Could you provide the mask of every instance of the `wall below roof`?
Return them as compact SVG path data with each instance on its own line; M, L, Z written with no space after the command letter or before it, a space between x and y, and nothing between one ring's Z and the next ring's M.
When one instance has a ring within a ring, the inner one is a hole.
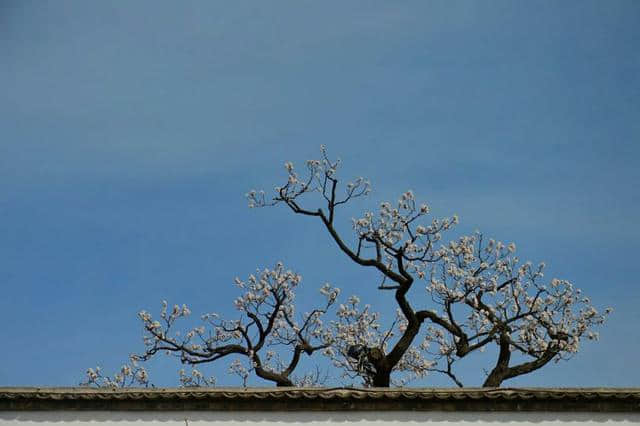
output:
M355 412L343 411L321 412L233 412L173 411L169 412L157 411L150 412L94 411L0 411L0 426L58 426L62 423L71 423L75 426L111 426L276 426L300 425L309 426L345 425L345 423L357 423L357 426L454 426L458 425L481 426L569 426L611 424L620 425L640 425L640 412L604 413L554 412L409 412L405 411L385 412Z

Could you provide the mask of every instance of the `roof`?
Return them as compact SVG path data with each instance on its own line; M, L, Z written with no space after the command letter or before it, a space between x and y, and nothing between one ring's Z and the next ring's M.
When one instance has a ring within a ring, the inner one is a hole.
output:
M0 411L62 410L177 411L355 411L547 411L570 412L640 412L640 388L434 388L368 388L364 389L344 388L137 388L115 389L77 387L69 388L50 388L0 387Z

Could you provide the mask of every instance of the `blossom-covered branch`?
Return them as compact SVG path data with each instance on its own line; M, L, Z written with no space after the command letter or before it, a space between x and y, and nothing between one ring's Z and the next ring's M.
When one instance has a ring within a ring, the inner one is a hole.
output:
M485 381L484 386L497 386L507 379L531 372L542 367L552 360L568 359L578 351L581 339L597 340L598 334L593 331L594 326L602 324L611 310L607 308L602 314L568 281L555 278L543 283L544 262L536 266L529 262L521 263L515 252L515 243L507 244L490 239L485 243L481 233L465 236L438 249L442 260L430 269L430 281L427 289L448 325L445 329L453 337L448 339L432 327L426 337L438 345L438 352L450 365L456 358L460 358L491 343L497 344L499 348L498 360ZM531 360L511 366L511 354L515 350Z
M137 356L131 354L130 362L121 366L120 371L112 375L105 375L101 367L89 368L86 371L86 376L84 381L80 383L83 386L105 387L118 388L133 386L142 386L147 387L150 385L148 373L145 368L139 365L139 360Z
M428 204L418 204L412 191L404 191L396 203L382 202L377 212L365 212L360 218L352 219L354 233L353 242L349 245L334 225L338 207L370 192L370 181L360 177L340 188L338 176L339 160L330 161L323 146L320 160L307 160L304 174L299 174L291 162L285 162L287 179L284 185L276 187L274 197L268 198L264 191L250 191L247 195L250 208L284 204L294 213L319 219L341 251L357 264L377 269L383 277L378 289L392 292L402 320L395 339L384 339L370 324L378 324L367 308L360 312L352 302L350 309L340 309L339 321L334 322L334 347L328 350L336 363L350 373L364 377L366 385L390 386L392 372L410 369L423 375L430 371L446 374L459 386L464 385L453 370L455 361L493 343L498 346L498 359L484 382L484 386L497 386L507 379L534 371L552 360L566 359L577 351L581 338L596 339L598 334L591 330L603 322L610 310L600 313L567 281L554 279L545 285L541 283L543 265L534 269L530 263L519 264L513 244L505 245L490 239L484 246L482 235L464 236L445 245L443 235L459 222L457 217L426 220L430 210ZM417 280L424 280L433 304L416 309L408 295ZM511 354L514 350L527 357L528 361L512 365ZM305 195L320 194L320 205L309 206ZM424 337L418 346L415 341L425 321Z
M384 277L380 289L394 291L396 301L407 323L405 329L387 352L375 359L374 375L371 384L375 386L389 386L391 382L390 376L411 346L425 318L417 315L409 300L406 296L414 281L414 275L423 276L428 265L439 260L433 244L440 240L442 231L449 229L457 222L457 217L432 221L428 225L421 224L421 219L429 213L429 207L425 205L416 206L413 193L409 191L403 193L394 208L389 202L382 203L378 215L368 211L362 218L352 220L357 242L350 248L333 224L337 208L353 199L366 195L370 192L370 182L361 177L347 183L345 190L339 190L337 172L341 160L332 161L327 156L325 148L321 146L322 158L318 160L308 160L306 164L307 174L303 177L299 175L291 162L284 163L288 179L283 186L276 187L276 195L268 201L263 191L250 191L247 195L250 207L263 207L283 203L295 213L319 218L342 252L359 265L376 268ZM325 207L311 208L302 205L302 196L318 192L324 202ZM385 284L388 279L393 285Z
M176 330L178 322L192 314L186 305L169 307L168 302L163 302L159 318L154 318L148 311L141 311L139 315L145 330L144 341L146 348L144 353L132 356L135 361L147 361L157 354L167 353L176 355L183 364L195 366L229 357L234 358L228 372L238 375L245 385L250 373L281 386L293 386L299 383L308 384L313 374L298 377L294 373L303 355L311 356L315 352L326 348L332 343L322 340L325 335L322 317L336 301L340 290L327 284L321 288L324 302L313 310L302 315L296 315L294 303L296 288L302 279L300 275L284 268L281 262L272 269L257 270L256 274L250 274L246 280L235 278L235 284L243 294L234 300L234 306L241 313L237 319L224 319L214 312L201 316L202 324L190 330ZM210 385L215 384L215 379L206 377L196 368L192 368L191 375L180 369L180 380L183 386ZM246 366L241 362L241 358L246 359Z
M147 360L159 352L172 352L179 356L182 363L194 365L211 362L233 355L247 358L248 366L247 371L252 371L260 378L274 382L279 386L293 386L292 374L298 365L302 354L311 355L316 351L327 347L328 343L321 341L322 327L321 318L334 303L338 294L338 289L331 289L323 305L297 319L294 305L295 289L303 278L278 262L275 268L259 270L245 281L236 278L235 283L244 293L234 301L235 307L241 314L239 319L232 320L222 319L215 312L201 316L204 324L183 334L170 335L177 320L190 314L188 308L176 306L169 313L165 302L159 320L154 320L148 312L144 311L139 314L147 333L145 337L146 352L139 359ZM290 347L289 362L280 362L281 357L274 355L274 347ZM247 375L237 360L232 366L231 371L246 379Z

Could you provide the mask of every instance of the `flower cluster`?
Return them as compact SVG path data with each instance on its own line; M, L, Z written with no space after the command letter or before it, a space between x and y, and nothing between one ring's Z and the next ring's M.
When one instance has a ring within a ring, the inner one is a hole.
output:
M235 359L230 365L228 369L229 373L239 376L241 378L243 386L246 387L247 385L248 378L250 374L251 369L246 368L243 364L239 359Z
M198 369L192 366L190 374L187 374L184 368L180 369L178 373L179 375L179 381L182 387L202 387L209 386L213 387L216 383L216 378L212 376L211 377L207 377Z
M83 386L108 387L113 388L119 388L136 385L147 387L150 385L148 374L145 368L139 365L137 355L131 355L129 363L122 365L119 372L111 376L103 374L101 367L88 368L86 372L86 379L80 384Z
M442 232L450 229L459 222L457 216L440 219L434 218L428 223L423 223L424 216L429 215L430 209L427 204L417 205L413 191L409 190L403 193L394 206L389 202L382 202L377 213L367 212L360 218L351 220L353 227L361 244L370 243L381 256L388 269L404 269L420 278L424 277L429 264L438 261L441 255L433 247L442 237ZM402 265L397 264L402 257Z
M369 194L371 189L369 181L361 177L347 183L343 197L337 197L334 186L338 183L337 173L341 163L341 159L331 160L327 157L325 146L321 146L321 159L307 160L305 164L306 171L303 176L297 172L292 162L288 161L284 164L287 175L287 179L284 185L275 187L276 196L271 200L267 200L264 191L251 190L246 195L250 208L267 206L282 202L295 204L295 199L307 193L318 192L328 201L336 205L344 204L351 199Z
M386 354L390 345L406 330L407 320L398 308L394 321L387 329L380 324L380 314L372 311L370 305L361 306L359 298L355 295L348 298L347 303L339 305L336 314L337 319L331 322L324 339L333 343L331 347L327 348L323 353L331 359L334 366L342 370L342 377L353 379L357 377L361 378L366 386L374 385L373 379L377 372L377 364ZM424 351L419 347L411 346L404 354L400 360L392 369L394 374L393 383L403 385L416 378L421 378L426 375L433 364L430 360L426 359Z

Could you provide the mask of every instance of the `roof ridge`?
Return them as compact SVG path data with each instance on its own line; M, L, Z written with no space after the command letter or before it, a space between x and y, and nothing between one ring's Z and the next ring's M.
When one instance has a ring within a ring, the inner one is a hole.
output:
M640 388L402 388L174 388L126 388L122 389L73 387L0 387L0 410L196 410L225 411L232 410L297 411L301 410L324 411L346 410L357 411L403 411L583 411L640 411Z

